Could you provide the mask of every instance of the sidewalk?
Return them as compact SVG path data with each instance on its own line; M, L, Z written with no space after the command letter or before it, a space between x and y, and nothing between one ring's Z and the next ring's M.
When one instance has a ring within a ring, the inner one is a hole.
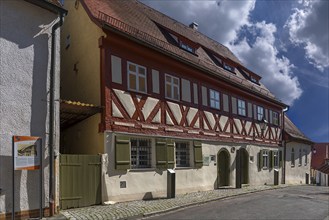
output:
M287 185L271 186L266 185L262 186L250 186L239 189L231 188L220 189L208 191L189 193L188 194L176 195L176 198L170 199L159 199L143 201L143 200L127 202L117 203L113 205L101 205L74 209L70 209L61 211L61 215L50 219L63 219L78 220L83 219L87 220L92 219L102 220L104 219L108 220L115 219L127 219L140 218L156 214L172 211L177 209L204 203L229 197L266 190L277 189L287 187Z

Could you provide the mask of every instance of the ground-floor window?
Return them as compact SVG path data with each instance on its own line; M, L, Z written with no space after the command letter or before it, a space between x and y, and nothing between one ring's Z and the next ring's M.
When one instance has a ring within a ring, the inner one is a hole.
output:
M291 151L291 166L295 166L295 159L294 152L294 148L292 148Z
M262 154L263 160L263 168L268 168L268 151L266 150L261 151L263 152L263 156Z
M149 139L137 139L133 138L135 139L131 139L131 168L150 168L151 166L151 144Z
M274 159L273 164L275 168L279 166L279 160L278 151L273 151L273 161Z
M189 160L190 162L190 154L189 143L187 142L177 142L175 143L176 151L176 167L189 167L190 165Z

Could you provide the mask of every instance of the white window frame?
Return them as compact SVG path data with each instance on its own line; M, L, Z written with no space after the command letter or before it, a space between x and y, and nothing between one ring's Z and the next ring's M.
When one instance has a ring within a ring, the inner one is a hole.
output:
M177 77L173 76L169 74L165 74L165 96L166 98L179 101L180 99L180 79ZM173 97L168 97L167 94L167 85L170 85L171 92L171 96ZM178 96L177 100L174 96L174 88L177 88ZM178 83L179 84L175 84L174 82L174 79L177 79ZM167 81L167 77L170 77L170 82Z
M209 89L210 106L211 107L215 109L221 110L220 109L220 93L218 91L211 89Z
M268 150L263 150L262 153L263 153L262 158L263 156L263 164L262 165L263 169L267 169L269 166L269 154Z
M272 116L273 119L271 120L273 120L273 124L278 126L279 124L279 114L278 113L273 111L272 114L273 118Z
M188 44L182 41L180 41L180 47L185 50L192 53L195 53L195 51L193 47L192 47Z
M131 163L131 169L139 169L152 168L152 148L151 141L150 139L138 138L131 138L130 141L130 149L131 159L130 157ZM148 146L141 146L141 141L146 141L147 145ZM146 161L147 163L146 165L140 164L142 161ZM141 152L142 150L147 151L147 154L144 154ZM136 141L136 146L133 146L133 141ZM148 157L146 159L142 159L143 155L144 156ZM133 150L136 150L136 153L133 154ZM136 161L136 164L133 165L133 162ZM137 158L132 158L135 156Z
M128 90L143 93L147 93L147 68L143 66L133 63L128 61L127 64L127 76ZM130 75L134 75L136 78L136 89L130 88ZM140 78L144 78L142 79L145 80L145 91L140 90L139 85L139 80ZM145 75L140 74L138 71L139 67L140 68L144 69L145 73ZM134 65L136 68L136 72L130 70L129 67L130 65Z
M189 142L175 142L175 151L176 167L190 167L190 147ZM184 150L181 145L182 145L185 144L186 146L186 147ZM186 161L186 163L184 164L181 163L181 161ZM184 157L184 151L185 153L185 159L181 158Z
M264 116L264 108L261 106L257 106L257 120L259 121L263 120Z
M245 116L246 116L246 101L239 99L238 100L238 115Z

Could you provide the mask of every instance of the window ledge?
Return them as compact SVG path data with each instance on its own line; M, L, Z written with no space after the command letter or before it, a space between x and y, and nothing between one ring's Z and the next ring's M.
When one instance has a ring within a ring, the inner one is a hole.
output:
M134 168L127 171L132 172L139 172L150 171L154 171L157 169L155 168Z
M190 169L194 169L194 167L175 167L175 170L183 170Z

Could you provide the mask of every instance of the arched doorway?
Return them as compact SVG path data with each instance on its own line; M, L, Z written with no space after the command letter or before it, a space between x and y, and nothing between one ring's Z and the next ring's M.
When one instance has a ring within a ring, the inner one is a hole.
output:
M229 152L225 149L221 149L223 150L220 150L217 156L217 172L218 170L217 179L218 187L224 186L228 186L229 184L230 165L230 156Z
M248 184L249 182L249 155L246 149L242 148L240 149L241 153L241 184Z

